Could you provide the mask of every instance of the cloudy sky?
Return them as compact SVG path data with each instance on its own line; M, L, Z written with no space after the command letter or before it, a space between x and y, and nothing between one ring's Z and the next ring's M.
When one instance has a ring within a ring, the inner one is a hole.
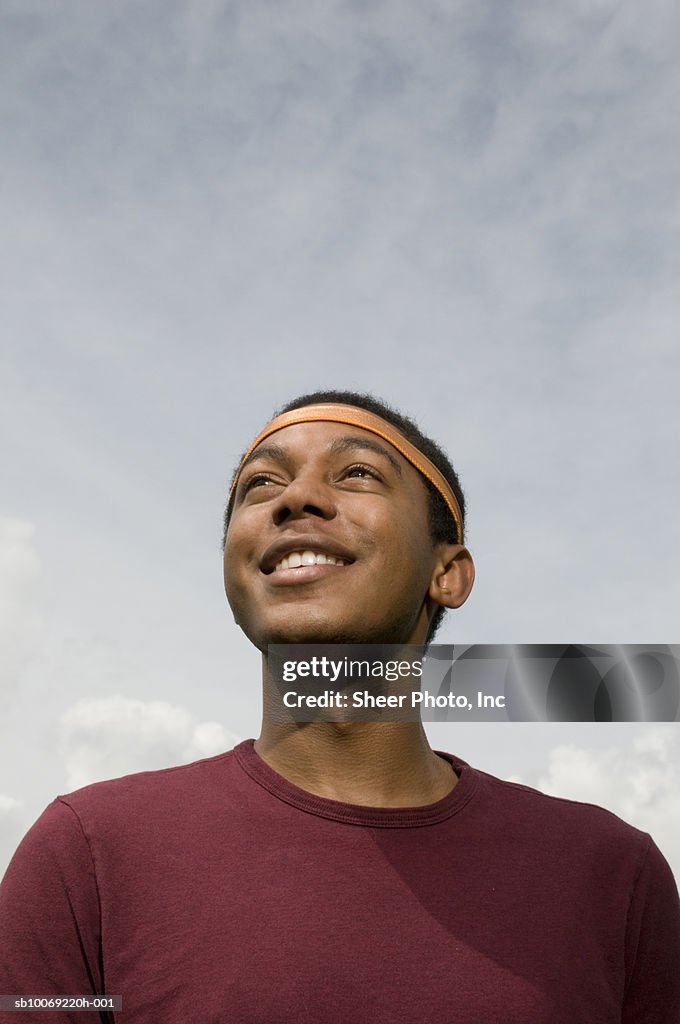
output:
M301 2L6 0L0 6L1 271L3 283L0 546L0 871L27 827L54 795L98 779L215 754L259 730L259 660L233 624L223 595L219 543L226 482L240 451L276 407L303 390L341 386L373 391L410 413L449 450L466 489L478 582L467 606L448 620L442 642L669 643L676 640L680 589L677 383L680 256L680 10L669 0L566 0L562 3L419 0ZM680 875L680 736L675 725L431 725L432 743L499 775L607 806L654 835Z

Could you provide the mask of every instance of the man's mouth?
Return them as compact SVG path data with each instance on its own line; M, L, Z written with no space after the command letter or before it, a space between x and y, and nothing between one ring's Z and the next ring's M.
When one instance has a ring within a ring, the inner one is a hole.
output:
M330 567L342 567L352 564L355 560L353 553L347 548L335 541L331 541L321 537L298 537L282 538L270 546L263 556L260 565L260 571L266 576L289 570L298 570L298 574L302 576L302 570L326 566L330 572Z
M302 566L315 565L323 565L328 564L342 566L348 564L347 561L333 555L307 550L299 550L292 552L275 564L274 571L298 568Z

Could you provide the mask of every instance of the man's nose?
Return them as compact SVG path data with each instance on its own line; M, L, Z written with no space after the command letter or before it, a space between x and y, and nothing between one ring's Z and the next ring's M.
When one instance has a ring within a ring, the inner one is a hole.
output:
M317 477L309 474L303 474L290 481L279 495L272 510L273 520L277 526L288 520L313 516L324 519L332 519L336 513L336 506L332 489L329 485Z

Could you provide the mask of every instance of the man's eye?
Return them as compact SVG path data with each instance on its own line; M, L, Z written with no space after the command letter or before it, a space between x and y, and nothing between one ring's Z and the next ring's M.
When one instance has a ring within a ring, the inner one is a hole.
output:
M247 493L255 487L273 483L271 477L264 474L256 474L244 482L243 487L244 493Z
M348 468L345 473L345 477L369 477L375 479L380 479L380 477L376 470L364 465L355 465Z

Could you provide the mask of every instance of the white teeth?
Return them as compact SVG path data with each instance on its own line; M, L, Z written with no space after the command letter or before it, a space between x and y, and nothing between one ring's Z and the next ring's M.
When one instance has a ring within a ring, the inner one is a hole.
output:
M275 565L275 571L292 568L297 568L301 566L319 564L330 564L344 566L346 563L340 558L322 553L314 552L308 549L290 553Z

